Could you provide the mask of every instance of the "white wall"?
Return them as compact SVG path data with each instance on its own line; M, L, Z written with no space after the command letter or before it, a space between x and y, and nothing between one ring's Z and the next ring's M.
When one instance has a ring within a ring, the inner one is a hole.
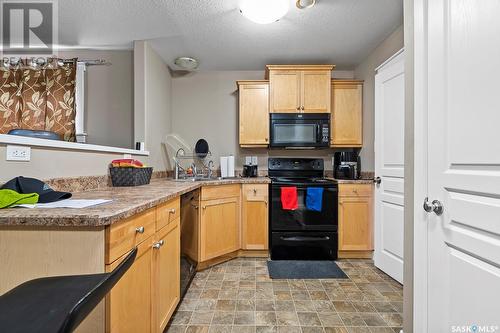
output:
M108 66L88 66L86 71L85 90L85 129L88 135L87 142L93 144L133 149L133 103L134 99L133 92L133 51L129 50L67 50L58 52L58 57L67 58L76 58L84 60L104 59L112 64Z
M375 106L374 87L375 69L387 59L403 47L403 26L400 26L380 44L379 44L365 60L355 68L354 75L356 79L364 80L363 97L363 148L361 151L362 166L363 170L374 170L374 104Z
M208 71L204 72L195 72L182 77L173 77L172 82L172 131L194 146L198 138L205 138L209 143L215 165L219 166L219 157L231 154L235 155L237 168L241 168L244 162L244 155L259 155L259 168L267 170L267 156L294 156L323 157L327 163L326 168L331 169L331 158L333 151L329 149L322 151L299 151L256 149L240 149L238 142L238 95L236 81L241 80L264 79L264 71ZM353 71L334 71L334 78L353 78Z

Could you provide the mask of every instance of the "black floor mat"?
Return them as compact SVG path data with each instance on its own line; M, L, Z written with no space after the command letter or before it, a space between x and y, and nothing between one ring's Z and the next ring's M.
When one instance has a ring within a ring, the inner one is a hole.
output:
M338 266L334 261L312 261L290 260L269 260L267 263L270 277L273 279L319 279L342 278L347 278L347 276Z

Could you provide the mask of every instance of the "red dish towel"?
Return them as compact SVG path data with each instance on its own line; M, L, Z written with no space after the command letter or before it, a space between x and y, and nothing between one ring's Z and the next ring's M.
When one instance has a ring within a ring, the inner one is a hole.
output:
M298 207L298 200L297 187L281 187L281 197L282 209L285 210L296 210Z

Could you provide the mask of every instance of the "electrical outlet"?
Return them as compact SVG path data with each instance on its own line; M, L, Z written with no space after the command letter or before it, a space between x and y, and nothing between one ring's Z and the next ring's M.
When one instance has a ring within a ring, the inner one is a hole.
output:
M31 147L23 146L19 146L7 145L6 154L6 160L9 161L30 161L31 155Z

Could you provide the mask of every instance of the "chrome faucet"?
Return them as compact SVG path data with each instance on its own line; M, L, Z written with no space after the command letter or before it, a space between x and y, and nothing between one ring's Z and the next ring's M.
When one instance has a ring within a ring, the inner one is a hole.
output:
M212 178L212 168L214 164L214 163L211 159L208 163L207 168L208 170L207 175L209 179Z
M184 149L183 148L179 148L176 153L174 160L175 164L174 173L174 179L177 180L179 179L179 172L184 170L180 165L179 159L178 158L179 156L183 156L185 153Z

